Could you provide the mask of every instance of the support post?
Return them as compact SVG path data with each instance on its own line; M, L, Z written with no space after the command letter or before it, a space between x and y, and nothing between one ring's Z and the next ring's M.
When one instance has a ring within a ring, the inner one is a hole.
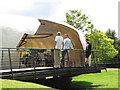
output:
M91 65L91 56L90 54L88 62L90 67Z
M1 61L2 59L2 65L3 63L3 49L2 52L2 56Z
M8 52L10 65L11 72L12 78L13 80L13 76L12 65L11 59L10 48L8 48Z
M54 52L54 67L60 67L60 50L59 49L55 49Z
M67 57L68 61L69 71L70 77L71 75L71 68L72 64L69 57L69 51L67 51Z
M19 68L21 68L21 60L22 52L20 50L20 59L19 64Z
M36 57L35 56L36 52L34 50L32 56L33 64L34 72L35 80L36 78L36 67L35 69L36 65L36 62L35 61Z
M81 62L80 60L81 64L80 62L81 65L79 66L85 66L83 65L82 56L82 51L80 51L80 58Z

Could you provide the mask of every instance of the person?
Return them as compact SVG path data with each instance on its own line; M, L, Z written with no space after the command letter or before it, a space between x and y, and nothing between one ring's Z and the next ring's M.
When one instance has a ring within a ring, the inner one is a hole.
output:
M91 53L92 46L89 40L90 39L86 39L86 56L85 61L85 65L87 65L89 60L89 55L90 57Z
M63 67L64 67L64 60L65 56L68 51L68 49L74 49L71 41L68 37L68 34L66 34L65 33L64 38L62 49L62 57L60 66Z
M55 38L55 42L54 49L55 47L54 54L54 67L60 67L60 50L62 49L63 37L61 36L61 32L58 32L56 37Z
M62 47L63 37L61 36L61 32L58 32L56 37L55 38L55 47L54 45L55 49L62 49Z

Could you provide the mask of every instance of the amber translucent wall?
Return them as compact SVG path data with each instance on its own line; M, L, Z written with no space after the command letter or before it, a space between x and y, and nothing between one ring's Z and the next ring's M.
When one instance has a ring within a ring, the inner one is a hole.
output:
M27 35L27 36L24 40L24 42L22 42L23 44L22 43L20 47L20 42L18 45L19 47L24 48L42 48L46 49L50 48L50 49L54 48L54 40L57 33L57 32L61 32L63 37L66 33L68 34L70 39L71 39L74 49L78 49L83 50L83 48L80 40L79 35L75 30L67 26L53 22L45 20L40 20L39 18L39 20L41 24L38 29L37 32L33 35ZM69 52L69 57L72 63L72 66L79 66L83 65L84 61L84 53L83 56L80 51L77 51L73 50ZM80 56L82 55L82 57Z

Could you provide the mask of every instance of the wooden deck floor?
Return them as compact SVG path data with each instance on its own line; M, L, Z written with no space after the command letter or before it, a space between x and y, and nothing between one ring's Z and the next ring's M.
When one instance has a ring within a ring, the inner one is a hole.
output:
M7 79L23 80L29 80L38 79L42 79L50 76L55 77L71 77L82 74L91 73L96 73L101 71L101 70L100 68L90 67L73 67L69 68L71 67L67 68L69 67L61 68L45 67L36 67L35 69L33 68L27 68L19 69L15 69L11 70L13 71L12 73L10 69L8 70L0 70L0 78Z
M34 68L22 68L18 69L12 69L13 72L16 72L19 71L17 72L21 71L25 71L34 70ZM45 69L52 69L54 67L35 67L36 71L38 69L44 70ZM11 69L7 69L9 70L0 70L0 73L11 72Z

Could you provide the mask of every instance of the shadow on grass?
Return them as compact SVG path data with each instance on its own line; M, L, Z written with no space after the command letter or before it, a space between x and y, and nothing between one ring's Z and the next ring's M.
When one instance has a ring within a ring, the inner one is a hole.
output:
M104 86L102 85L91 85L94 83L83 81L72 81L72 82L69 88L73 89L72 88L79 90L84 90L89 89L96 88L100 86Z
M80 81L73 81L70 83L66 83L60 82L57 80L53 81L55 80L42 80L40 81L31 81L34 83L40 84L54 88L62 90L67 90L65 89L72 90L70 89L81 90L92 89L96 88L100 86L104 86L102 85L92 85L93 83L92 82Z

